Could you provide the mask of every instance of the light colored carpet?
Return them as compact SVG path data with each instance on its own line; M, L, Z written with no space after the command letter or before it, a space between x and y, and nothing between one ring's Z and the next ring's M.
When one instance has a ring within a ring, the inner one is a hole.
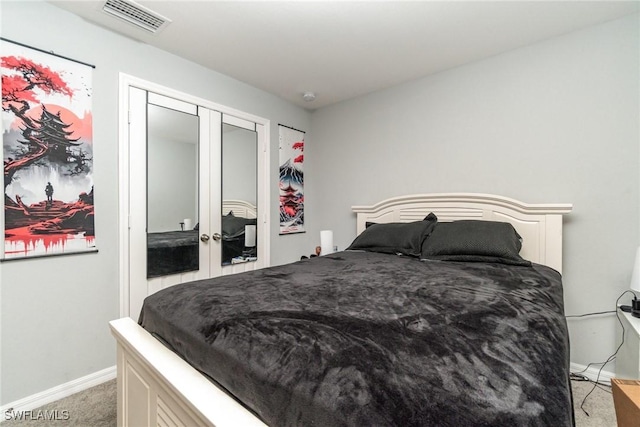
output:
M116 427L116 381L115 379L54 402L32 411L31 418L37 418L39 411L57 411L58 420L47 420L39 419L2 421L1 427L41 427L45 426L76 427ZM68 420L64 420L66 414L62 411L68 411Z
M59 411L68 410L69 420L47 421L38 420L24 421L4 421L1 427L35 427L50 426L79 427L116 427L116 384L114 379L105 383L34 410L35 413L39 410ZM592 382L572 381L572 385L576 423L576 427L616 427L616 419L610 387L596 387L594 391ZM584 398L590 391L591 393L582 407L589 413L588 417L580 408Z
M617 427L614 405L610 387L602 386L597 386L594 390L594 383L586 381L572 381L572 386L574 405L574 410L576 422L576 427ZM589 395L583 405L584 410L590 415L588 417L580 407L588 393Z

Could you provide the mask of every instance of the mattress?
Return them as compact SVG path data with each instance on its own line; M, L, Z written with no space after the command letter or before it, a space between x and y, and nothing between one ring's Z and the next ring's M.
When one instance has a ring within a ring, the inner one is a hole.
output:
M369 252L346 251L276 267L177 285L147 297L139 319L142 326L271 426L363 426L487 426L492 425L573 426L569 368L568 332L564 315L561 277L556 271L540 265L512 266L498 263L423 261L416 258Z

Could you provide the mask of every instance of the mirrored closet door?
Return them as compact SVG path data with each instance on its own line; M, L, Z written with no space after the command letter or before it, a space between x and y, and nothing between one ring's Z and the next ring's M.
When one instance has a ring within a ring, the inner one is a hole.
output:
M146 196L147 214L147 278L152 278L191 272L196 275L200 268L198 236L199 222L200 183L199 178L199 119L196 106L188 104L177 103L149 92L147 104L147 192Z
M241 263L257 261L258 253L257 219L258 215L257 202L257 141L258 137L255 123L223 115L222 134L222 227L222 265L226 266Z
M266 218L261 212L264 199L259 183L266 159L260 155L260 146L264 146L265 130L262 124L179 99L132 87L129 91L129 296L130 316L136 318L145 297L161 289L180 283L259 268L267 265Z

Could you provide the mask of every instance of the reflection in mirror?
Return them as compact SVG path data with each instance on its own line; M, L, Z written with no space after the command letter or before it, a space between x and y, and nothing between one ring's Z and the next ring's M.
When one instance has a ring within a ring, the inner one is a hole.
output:
M199 270L198 214L198 116L150 104L148 106L147 179L147 278Z
M257 250L258 238L256 234L257 202L257 132L223 123L222 150L222 265L251 261L257 260Z

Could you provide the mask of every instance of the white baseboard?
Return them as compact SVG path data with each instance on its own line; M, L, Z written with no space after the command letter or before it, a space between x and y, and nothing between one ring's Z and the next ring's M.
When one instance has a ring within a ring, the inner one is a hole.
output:
M8 411L29 411L79 392L98 385L110 380L116 378L116 365L57 386L13 402L3 405L0 409L0 414L4 414ZM1 416L0 423L6 418Z
M586 368L586 365L582 365L574 363L570 363L570 369L572 373L577 373L586 377L592 381L597 381L602 384L610 385L611 379L615 377L615 373L608 371L602 370L601 372L599 366Z

